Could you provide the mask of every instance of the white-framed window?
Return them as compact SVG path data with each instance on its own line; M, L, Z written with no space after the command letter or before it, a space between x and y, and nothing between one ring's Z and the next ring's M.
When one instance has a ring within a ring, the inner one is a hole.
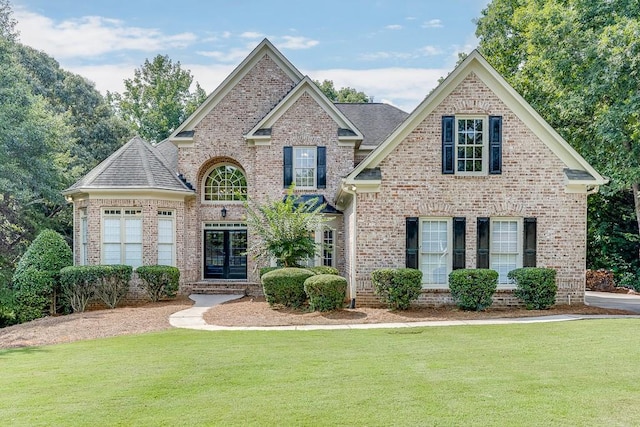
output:
M490 255L490 268L498 272L499 276L498 281L498 286L505 287L510 287L511 285L507 276L511 270L522 267L522 220L518 218L491 218Z
M334 243L335 235L335 230L331 228L325 227L322 232L322 247L321 251L322 257L322 265L324 266L335 267L335 247Z
M80 209L80 242L79 249L80 253L79 262L80 265L88 265L88 226L87 209Z
M455 147L455 164L457 174L482 175L487 173L488 163L488 126L486 117L474 117L456 116Z
M247 181L244 172L236 166L229 164L223 164L215 167L206 175L203 185L203 201L242 201L246 200L247 194Z
M419 246L420 253L419 262L420 269L423 274L423 283L427 286L448 286L448 277L452 267L452 218L421 218L420 223Z
M316 170L317 164L316 155L317 151L316 147L293 147L293 178L296 188L316 188Z
M142 210L138 208L112 208L103 210L102 250L102 264L122 264L129 265L135 268L142 265L142 240L143 236L142 227Z
M157 263L160 265L164 265L175 266L175 229L174 212L170 210L158 210L158 222L157 226L158 234L157 247L158 245Z

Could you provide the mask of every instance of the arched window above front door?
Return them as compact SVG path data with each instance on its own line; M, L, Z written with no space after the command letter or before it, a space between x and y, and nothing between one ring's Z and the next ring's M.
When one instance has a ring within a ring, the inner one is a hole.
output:
M223 164L213 168L206 177L204 181L204 201L242 201L246 200L247 192L247 183L246 178L242 170L233 165L227 164Z

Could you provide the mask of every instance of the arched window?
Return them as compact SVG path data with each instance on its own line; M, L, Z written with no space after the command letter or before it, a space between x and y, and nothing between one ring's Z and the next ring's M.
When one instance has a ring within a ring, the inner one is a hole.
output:
M226 164L215 167L204 180L204 201L241 201L246 200L247 190L247 184L245 174L237 167L232 165Z

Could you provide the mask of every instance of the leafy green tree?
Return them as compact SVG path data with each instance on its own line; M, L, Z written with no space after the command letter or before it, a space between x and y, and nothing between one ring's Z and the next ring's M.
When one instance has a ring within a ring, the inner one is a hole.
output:
M72 251L61 235L53 230L43 230L30 245L18 263L13 278L13 284L15 291L16 310L18 319L23 322L41 317L47 313L56 314L57 301L60 291L59 275L62 268L69 266L73 263Z
M476 34L480 38L479 48L485 57L564 138L604 175L610 178L610 184L601 189L602 194L613 202L625 202L625 198L614 197L617 193L630 191L633 196L633 208L636 221L633 252L638 264L638 235L640 220L640 86L640 12L637 1L621 0L603 2L584 0L493 0L478 19ZM590 228L594 230L606 228L592 222L601 220L590 211ZM609 219L617 222L623 219Z
M0 37L6 39L10 41L16 41L19 33L15 28L17 24L17 22L13 16L13 11L10 4L9 0L0 0Z
M333 81L329 80L325 80L321 83L318 81L314 81L315 83L320 89L332 102L349 103L368 103L373 102L373 97L370 97L364 93L353 88L348 87L344 87L338 90L335 89Z
M206 93L196 81L195 91L189 91L194 78L188 70L183 70L179 61L175 63L166 55L158 55L150 62L147 58L141 68L135 70L133 79L124 79L125 89L124 94L108 93L108 97L118 113L142 137L152 142L158 142L168 137L206 98Z
M299 266L302 261L315 256L318 249L312 234L326 221L321 212L325 205L323 204L316 206L315 199L304 202L294 195L292 186L288 191L284 200L277 200L259 204L246 201L247 219L248 226L260 238L249 249L249 253L268 264L272 257L280 265L287 267Z
M51 225L66 203L59 192L68 181L66 174L70 159L68 154L71 140L71 130L64 116L54 114L45 99L33 94L24 68L20 65L15 44L4 38L0 38L0 86L0 188L0 280L6 281L19 255L39 230Z

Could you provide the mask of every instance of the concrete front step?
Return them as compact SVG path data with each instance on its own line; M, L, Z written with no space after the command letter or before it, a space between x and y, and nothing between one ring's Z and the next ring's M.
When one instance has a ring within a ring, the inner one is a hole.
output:
M240 283L234 282L200 282L196 283L189 284L190 293L194 294L215 295L255 295L256 293L261 291L261 286L257 284L245 282Z

